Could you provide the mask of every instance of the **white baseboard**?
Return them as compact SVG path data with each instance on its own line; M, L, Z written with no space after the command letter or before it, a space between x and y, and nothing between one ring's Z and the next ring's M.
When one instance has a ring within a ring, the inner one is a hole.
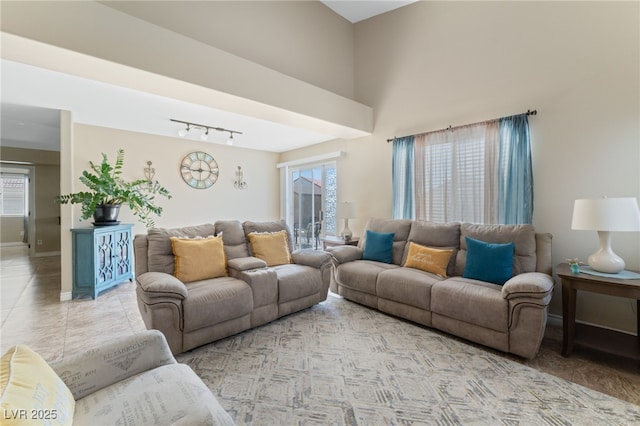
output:
M576 320L576 323L587 325L600 328L614 331L634 336L637 336L637 333L635 333L611 327L608 327L600 324L596 324L580 320ZM561 315L553 314L548 314L547 323L553 326L563 327L563 318Z
M26 246L28 245L22 242L6 242L4 243L0 243L0 247L15 247Z
M547 321L547 323L553 326L559 327L563 327L562 316L555 314L548 314Z
M60 251L52 251L50 252L37 252L32 256L35 257L46 257L62 255Z
M72 292L61 292L60 295L60 301L63 302L72 300Z

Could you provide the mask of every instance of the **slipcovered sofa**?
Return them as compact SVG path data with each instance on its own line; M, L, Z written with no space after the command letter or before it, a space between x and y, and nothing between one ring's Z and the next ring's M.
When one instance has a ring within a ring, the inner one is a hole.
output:
M373 219L367 224L365 234L357 246L339 246L328 249L338 262L331 284L331 290L347 299L420 324L438 329L474 342L527 358L535 358L544 334L548 305L551 299L554 285L551 275L551 234L536 233L532 225L482 225L466 223L433 223L424 221ZM484 246L500 249L511 247L512 252L504 281L486 282L484 273L495 274L497 268L490 251L483 254ZM367 259L367 238L391 235L391 251L388 262ZM451 255L438 273L405 266L410 257L419 260L431 260L442 257L442 253ZM418 256L408 256L412 249ZM475 244L472 253L468 244ZM476 244L481 244L482 249L476 249ZM486 254L490 257L479 257Z
M152 330L106 342L102 345L49 364L25 345L17 345L8 350L2 359L0 395L2 395L3 425L20 424L131 425L234 425L233 419L222 407L208 388L189 366L176 362L161 332Z
M292 243L290 231L283 221L267 222L243 222L229 220L203 225L170 229L155 228L134 237L135 272L137 285L137 299L140 312L147 328L160 330L165 336L173 353L177 354L263 324L326 300L334 261L329 253L310 250L291 251ZM253 236L279 239L282 234L284 248L266 248L266 258L279 251L284 257L279 261L269 263L254 255L250 241ZM207 256L199 264L193 259L206 252L200 249L182 256L174 254L176 242L171 237L195 244L216 244L215 239L221 238L220 252ZM210 267L212 263L221 263L222 269L215 275L203 275L199 273Z

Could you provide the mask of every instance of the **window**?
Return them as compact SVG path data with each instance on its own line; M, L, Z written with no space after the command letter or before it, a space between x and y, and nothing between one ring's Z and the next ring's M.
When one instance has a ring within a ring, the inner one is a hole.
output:
M4 173L0 175L0 215L5 216L25 216L27 197L28 179L26 175L14 174L6 174Z
M469 125L394 139L392 176L393 182L393 217L443 222L458 221L480 223L520 224L531 223L533 212L533 185L528 113Z
M420 219L441 222L461 221L479 223L495 223L495 219L491 217L492 209L486 208L492 201L486 192L492 184L489 177L491 164L495 163L492 158L494 150L489 147L494 142L486 139L486 124L481 125L467 126L454 131L436 132L416 137L416 186L421 189L417 194L416 217Z

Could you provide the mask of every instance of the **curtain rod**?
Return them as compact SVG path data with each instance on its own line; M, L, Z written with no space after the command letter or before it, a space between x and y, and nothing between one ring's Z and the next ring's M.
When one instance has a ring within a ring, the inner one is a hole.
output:
M487 122L488 121L493 121L491 120L484 120L486 121L482 121L474 123L452 127L451 125L448 127L443 129L432 131L421 133L419 134L425 134L438 132L448 130L452 130L461 127L478 124ZM531 115L537 115L537 110L533 109L535 110L527 110L525 114L528 116ZM398 137L394 137L390 139L387 139L387 143L393 142L395 140L400 138ZM413 136L411 135L406 135L408 136L404 136L402 137ZM502 117L505 118L507 117Z

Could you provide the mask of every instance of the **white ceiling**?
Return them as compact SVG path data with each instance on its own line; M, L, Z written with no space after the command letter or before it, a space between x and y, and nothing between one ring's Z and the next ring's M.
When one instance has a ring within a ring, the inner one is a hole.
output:
M385 13L409 4L416 2L418 0L389 0L385 1L355 0L337 0L333 1L321 1L327 6L346 19L353 23L368 19L374 16Z
M75 123L106 127L157 135L175 137L182 126L167 119L170 118L243 132L243 134L234 136L235 146L274 152L282 152L334 139L335 135L325 134L241 115L92 80L3 59L0 64L2 97L0 116L1 145L36 149L59 150L59 110L71 111ZM414 2L410 1L322 1L326 5L353 23ZM229 134L220 132L210 132L208 142L225 144ZM200 131L193 131L186 137L200 140Z

